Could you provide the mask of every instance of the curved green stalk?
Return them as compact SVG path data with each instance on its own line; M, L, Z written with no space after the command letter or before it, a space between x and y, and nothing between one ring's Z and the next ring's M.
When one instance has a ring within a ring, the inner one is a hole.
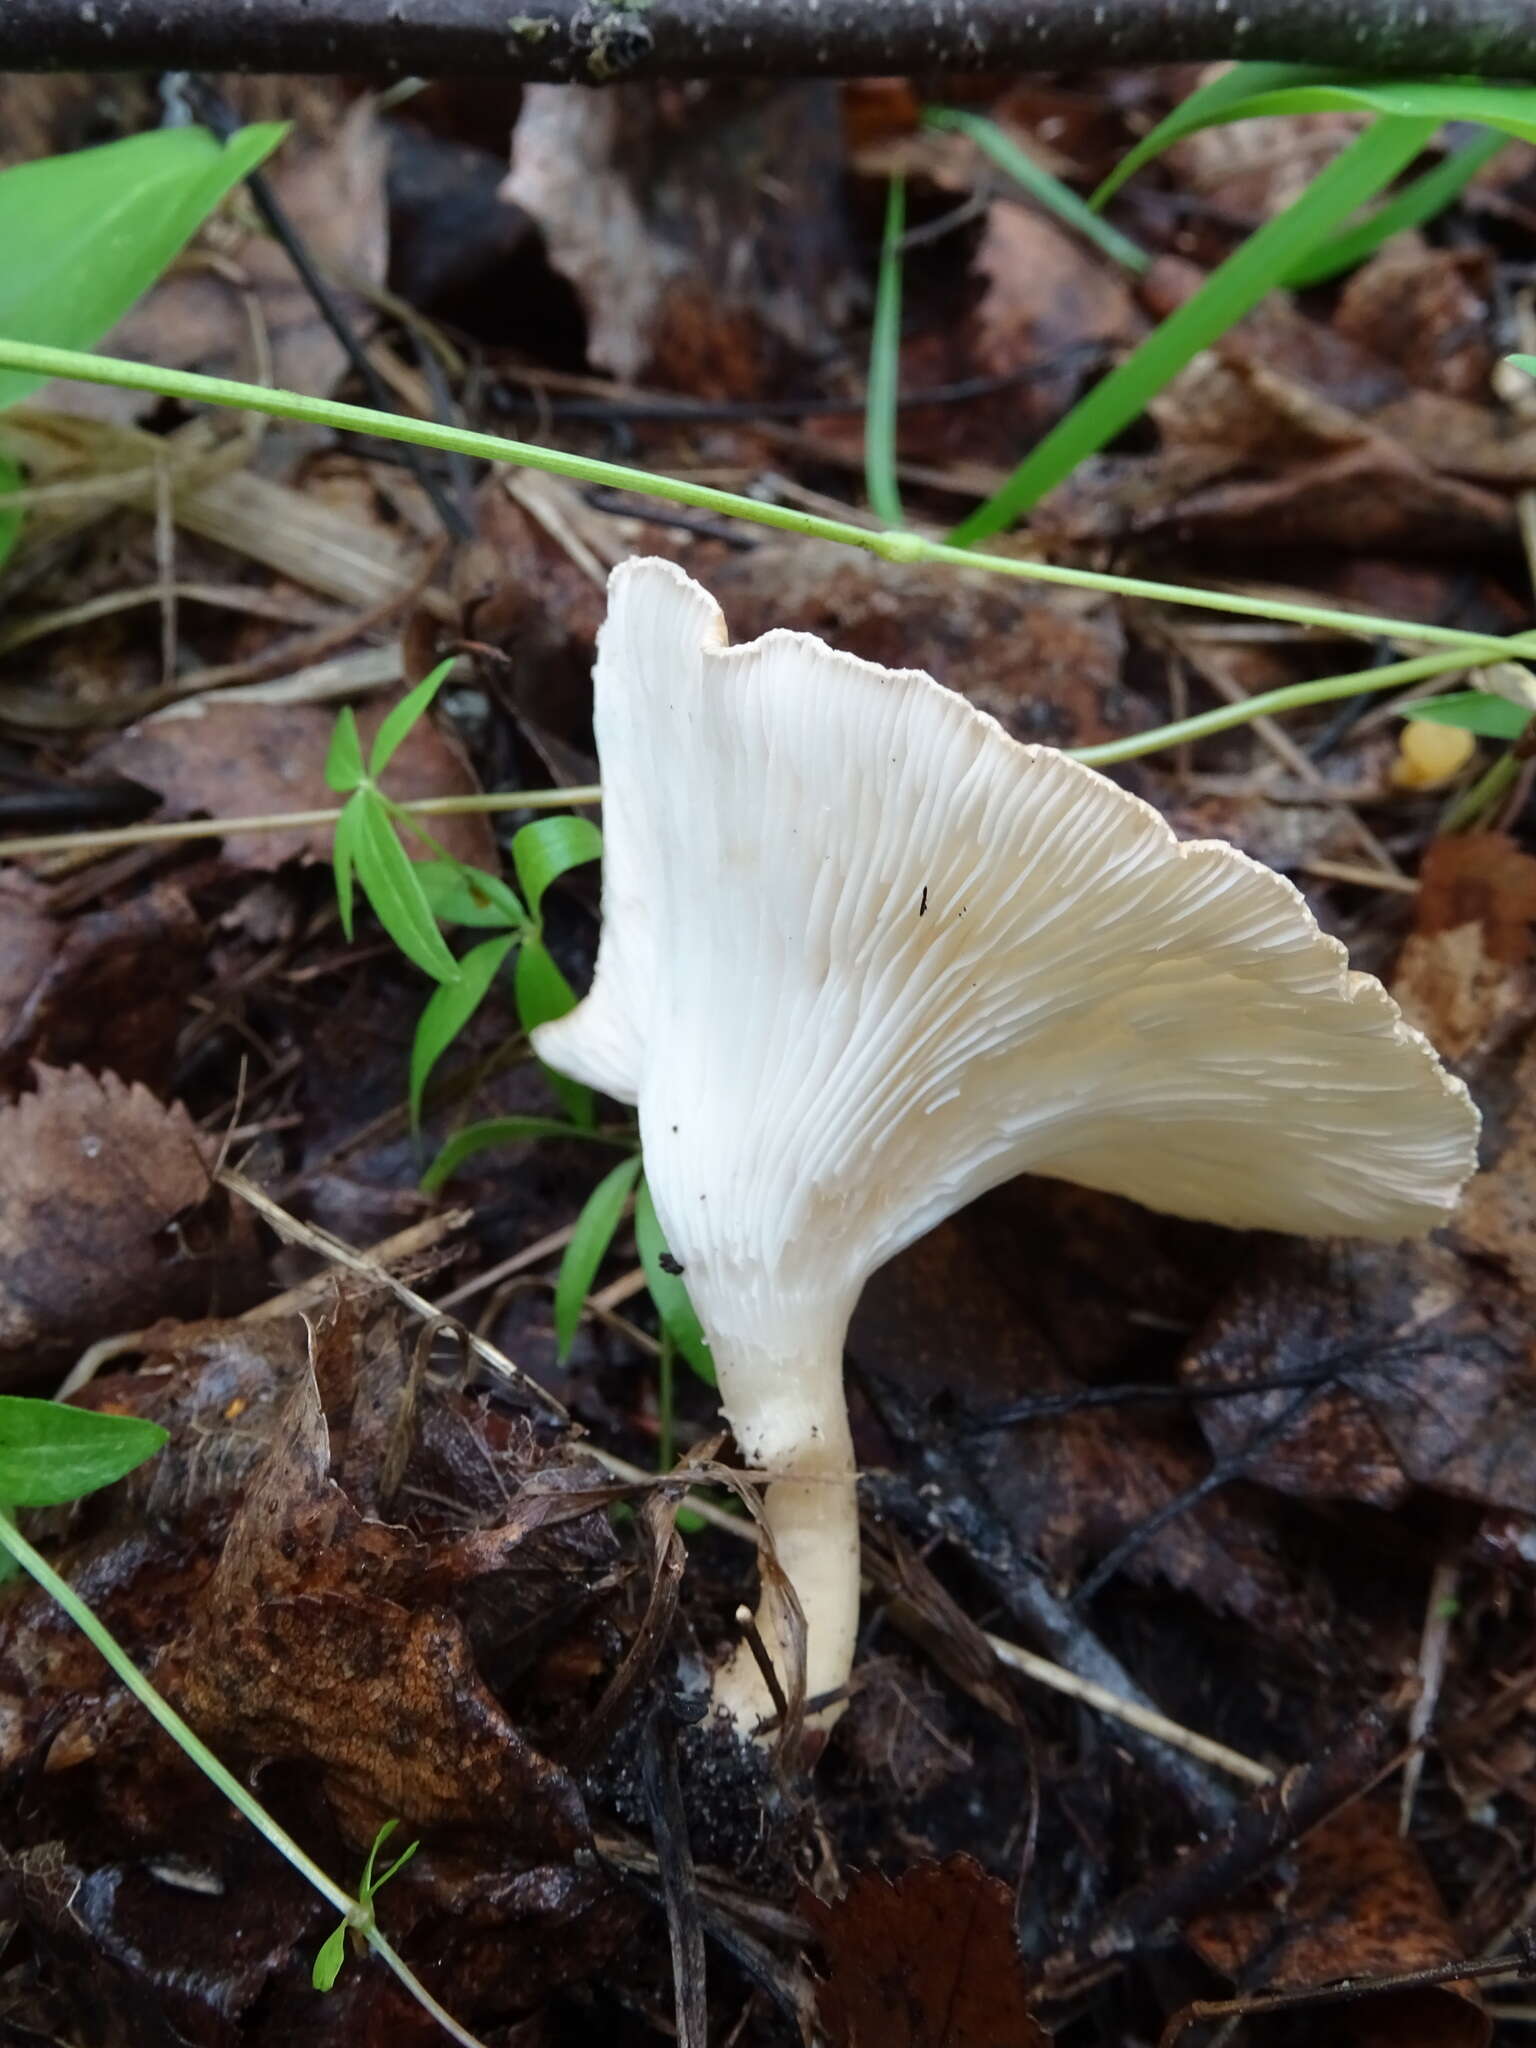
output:
M365 1937L368 1943L412 1997L463 2048L485 2048L483 2044L440 2005L374 1925L371 1914L343 1888L335 1884L202 1741L175 1708L147 1680L97 1616L6 1517L0 1516L0 1544L73 1621L126 1687L197 1768L312 1888Z
M1282 687L1124 738L1070 751L1075 759L1088 765L1100 767L1133 759L1238 727L1257 718L1282 713L1361 694L1403 686L1467 667L1465 656L1437 653ZM1524 635L1506 643L1511 655L1536 652L1536 636Z
M1462 648L1489 661L1508 654L1508 641L1491 636L1343 609L1246 596L1068 567L948 545L909 531L882 531L619 464L479 432L244 383L115 359L0 339L0 367L156 394L423 446L492 463L512 464L859 549L898 563L925 562L1068 588L1305 626L1353 636L1404 640L1422 645Z

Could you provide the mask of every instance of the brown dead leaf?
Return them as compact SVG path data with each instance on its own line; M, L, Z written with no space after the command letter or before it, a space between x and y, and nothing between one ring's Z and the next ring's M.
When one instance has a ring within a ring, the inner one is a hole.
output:
M498 1822L509 1842L562 1860L585 1838L586 1824L575 1785L527 1744L479 1676L462 1624L440 1608L411 1608L403 1598L428 1562L426 1548L403 1528L365 1520L329 1476L329 1436L312 1374L305 1372L294 1389L278 1441L247 1491L191 1631L155 1667L158 1682L209 1740L255 1755L317 1761L337 1815L355 1838L366 1841L392 1815L411 1827L444 1822Z
M95 758L162 794L166 817L263 815L335 806L337 799L326 784L323 771L335 714L321 706L247 701L199 704L153 718L113 739ZM477 787L461 746L429 717L417 721L391 761L389 793L401 800L471 793ZM230 836L224 843L225 860L239 868L270 869L300 857L327 859L331 841L330 827L307 827ZM434 835L456 858L488 868L496 864L494 833L485 817L446 817L435 822ZM376 698L357 712L364 750L392 706Z
M52 961L59 939L59 928L47 909L47 891L23 870L12 867L0 872L0 1042L9 1042L27 1002Z
M59 1068L81 1064L151 1086L167 1085L173 1072L178 1035L187 1019L187 1000L205 970L202 926L184 892L172 883L159 882L132 898L77 917L61 927L50 926L51 944L30 985L13 1005L0 1003L0 1076L16 1085L34 1059ZM0 940L7 978L27 961L28 950L24 934L12 956L8 940Z
M142 1085L129 1086L113 1075L38 1067L35 1090L0 1112L0 1353L9 1358L11 1375L36 1365L33 1354L143 1324L166 1306L166 1295L185 1297L203 1273L199 1262L167 1245L162 1237L175 1220L209 1195L209 1150L180 1105L164 1105Z
M743 397L761 389L780 365L824 356L850 302L846 229L839 200L842 140L837 87L831 81L789 85L718 85L659 95L643 86L572 95L560 87L532 86L524 92L504 195L531 215L544 236L552 266L572 283L586 313L588 360L626 380L645 379L696 396Z
M1188 1940L1209 1965L1250 1990L1287 1990L1427 1968L1459 1959L1461 1952L1436 1886L1416 1846L1399 1835L1395 1802L1363 1799L1308 1834L1295 1852L1294 1878L1278 1901L1266 1885L1225 1910L1206 1914L1185 1929ZM1308 2011L1308 2040L1329 2048L1484 2048L1492 2030L1477 1993L1470 1985L1452 1983L1387 1994L1333 2009L1325 1999Z
M976 364L982 373L1001 375L1029 366L1045 366L1052 357L1064 357L1054 373L1031 379L1022 424L1044 426L1067 409L1091 373L1098 350L1119 349L1136 341L1145 326L1126 281L1103 256L1056 226L1038 210L1003 199L993 202L973 266L984 288L974 313ZM1065 359L1068 351L1080 351L1075 361Z
M1096 602L1023 589L986 575L887 563L817 542L769 540L748 553L734 553L701 571L726 612L733 640L744 641L780 625L816 633L840 648L891 667L920 667L964 694L1022 740L1072 746L1140 729L1153 721L1152 709L1122 682L1124 635L1114 611Z
M1485 397L1496 354L1491 341L1491 260L1487 250L1430 249L1416 236L1396 236L1346 280L1334 316L1334 326L1398 367L1414 386L1468 400Z
M1425 1033L1445 1057L1460 1062L1487 1054L1512 1026L1528 1017L1536 1003L1536 978L1530 968L1532 929L1536 924L1536 861L1502 833L1442 834L1431 841L1421 865L1413 931L1403 946L1392 988L1410 1021Z
M1273 1244L1264 1251L1199 1337L1184 1365L1185 1377L1204 1385L1234 1379L1324 1377L1316 1392L1300 1384L1199 1404L1200 1424L1219 1456L1254 1453L1245 1473L1265 1484L1306 1497L1362 1500L1384 1507L1404 1498L1410 1483L1496 1507L1525 1508L1536 1494L1536 1373L1528 1314L1518 1291L1485 1265L1480 1271L1443 1243L1415 1242L1397 1246ZM1257 1444L1261 1432L1279 1429L1279 1439Z
M827 1974L816 1982L816 2014L835 2048L1032 2048L1049 2040L1029 2011L1029 1984L1014 1940L1011 1890L965 1855L914 1865L893 1882L877 1872L858 1875L842 1898L831 1905L803 1893L800 1906L827 1960Z

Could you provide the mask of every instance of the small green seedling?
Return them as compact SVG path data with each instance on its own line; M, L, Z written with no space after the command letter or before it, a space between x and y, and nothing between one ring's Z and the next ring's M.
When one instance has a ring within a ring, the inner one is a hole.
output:
M377 1925L373 1902L378 1893L415 1855L420 1842L412 1842L380 1876L373 1876L378 1854L399 1822L392 1817L380 1827L366 1858L359 1884L355 1909L343 1917L317 1953L312 1969L312 1984L317 1991L328 1992L334 1987L347 1956L349 1932L356 1954L366 1953Z

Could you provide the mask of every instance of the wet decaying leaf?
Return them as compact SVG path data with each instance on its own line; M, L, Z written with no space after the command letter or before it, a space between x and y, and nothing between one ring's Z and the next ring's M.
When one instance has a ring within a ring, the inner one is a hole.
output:
M856 1877L843 1897L830 1904L806 1895L800 1904L827 1962L817 1986L817 2016L835 2048L860 2048L876 2041L892 2048L1031 2048L1048 2040L1028 2010L1029 1985L1015 1945L1011 1891L968 1857L911 1866L893 1881L872 1872Z
M129 1086L114 1076L38 1067L35 1089L0 1112L0 1347L14 1379L38 1354L136 1325L206 1288L206 1268L166 1234L172 1225L208 1199L211 1154L180 1105L165 1106L141 1085Z
M53 926L52 943L17 993L14 1006L6 1004L0 1046L0 1075L19 1083L30 1060L62 1068L79 1063L158 1089L172 1081L188 998L205 973L203 929L185 892L173 882L158 882L136 895ZM17 966L16 955L10 955L7 979Z
M1279 1897L1265 1886L1227 1909L1201 1916L1188 1930L1191 1943L1204 1960L1245 1989L1286 1990L1427 1967L1458 1959L1462 1953L1437 1890L1417 1847L1401 1838L1392 1801L1360 1800L1308 1836L1297 1848L1293 1874ZM1306 2010L1307 2040L1353 2048L1391 2048L1408 2041L1430 2048L1482 2048L1492 2029L1475 1990L1452 1983L1383 1995L1334 2009L1326 2000Z
M337 801L324 780L324 760L335 715L323 706L256 702L224 704L212 701L158 716L116 738L95 758L159 793L164 802L163 816L211 815L242 816L328 808ZM389 789L400 801L470 793L475 785L460 745L426 718L414 724L391 761ZM310 827L231 836L225 843L225 859L233 866L268 870L297 857L325 858L330 846L329 830ZM437 821L433 834L453 856L481 866L495 863L494 841L485 819L449 817ZM359 709L358 724L365 748L390 708L376 699Z
M169 1651L156 1668L157 1682L211 1740L250 1753L319 1761L331 1797L359 1840L394 1815L408 1826L495 1817L511 1840L567 1854L584 1838L584 1821L574 1785L530 1750L479 1679L461 1623L430 1612L412 1612L398 1598L426 1563L420 1547L404 1530L363 1522L329 1474L329 1437L312 1378L301 1374L280 1423L277 1443L249 1489L207 1588L201 1620L185 1649Z

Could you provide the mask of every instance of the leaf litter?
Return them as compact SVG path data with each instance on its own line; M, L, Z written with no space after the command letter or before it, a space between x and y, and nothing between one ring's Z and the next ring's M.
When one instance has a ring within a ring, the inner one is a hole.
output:
M1068 2022L1083 2041L1214 2038L1200 2005L1253 2002L1252 2039L1482 2043L1490 2020L1455 1965L1506 1950L1530 1918L1536 1406L1531 1350L1536 887L1526 777L1481 830L1441 831L1445 794L1394 787L1395 724L1363 705L1133 763L1124 773L1187 836L1219 835L1283 869L1475 1087L1488 1122L1482 1171L1440 1240L1387 1250L1242 1239L1043 1182L999 1190L910 1250L870 1286L850 1341L871 1581L853 1703L812 1776L736 1751L698 1717L707 1662L735 1637L747 1549L599 1465L593 1447L652 1470L663 1440L712 1471L713 1397L683 1376L663 1413L627 1218L563 1362L553 1332L559 1248L610 1156L577 1139L480 1155L448 1192L472 1214L434 1237L419 1178L437 1144L471 1117L555 1112L500 989L441 1064L419 1139L404 1112L406 1057L425 987L369 924L343 939L316 829L10 863L0 884L0 1336L5 1382L167 1428L166 1450L115 1488L25 1525L204 1737L342 1883L388 1819L423 1847L379 1898L381 1924L460 2019L500 2042L824 2039L1001 2048ZM272 169L299 232L347 286L346 314L400 402L824 509L857 491L869 308L887 171L910 180L897 459L912 516L951 520L1348 137L1348 118L1250 122L1189 138L1115 200L1113 218L1152 258L1140 277L1044 214L963 136L927 130L908 81L525 94L514 121L471 80L380 108L353 87L292 86L303 146ZM367 744L398 689L454 653L455 677L390 771L402 798L592 780L588 672L606 568L633 551L670 554L715 589L744 637L786 623L958 687L1023 740L1088 746L1345 665L1341 646L722 528L551 480L435 473L474 531L452 550L416 474L287 429L61 419L47 395L5 429L37 482L85 491L37 506L0 578L8 624L41 626L0 653L1 800L85 803L126 777L164 820L318 808L337 690L355 695ZM1536 481L1531 419L1498 393L1533 167L1512 154L1426 232L1395 240L1332 288L1270 299L1167 387L1135 430L1046 499L1026 543L1073 562L1327 596L1423 621L1504 632L1528 622L1521 494ZM22 2037L231 2044L427 2041L432 2022L371 1964L316 1995L309 1966L334 1920L206 1787L41 1593L0 1587L0 1890L14 1935L0 1967L0 2017ZM214 226L123 332L147 357L244 371L252 305L290 381L360 395L286 263L233 216ZM979 86L976 101L1051 174L1086 192L1192 81L1172 70ZM576 1418L563 1429L471 1364L460 1341L270 1234L215 1178L226 1159L294 1214L378 1255L532 1373ZM1012 1675L986 1632L1032 1646L1226 1744L1280 1781L1258 1791ZM576 986L591 969L593 881L575 873L549 892L549 944ZM389 234L433 209L441 261L410 251L391 281L452 305L451 333L381 295ZM79 145L78 83L27 86L8 133ZM478 818L433 828L459 858L499 871L505 834ZM476 203L444 208L430 181L460 151ZM1331 1986L1418 1971L1440 1977L1343 2004ZM272 113L270 85L228 86L248 116ZM125 84L105 120L153 119Z

